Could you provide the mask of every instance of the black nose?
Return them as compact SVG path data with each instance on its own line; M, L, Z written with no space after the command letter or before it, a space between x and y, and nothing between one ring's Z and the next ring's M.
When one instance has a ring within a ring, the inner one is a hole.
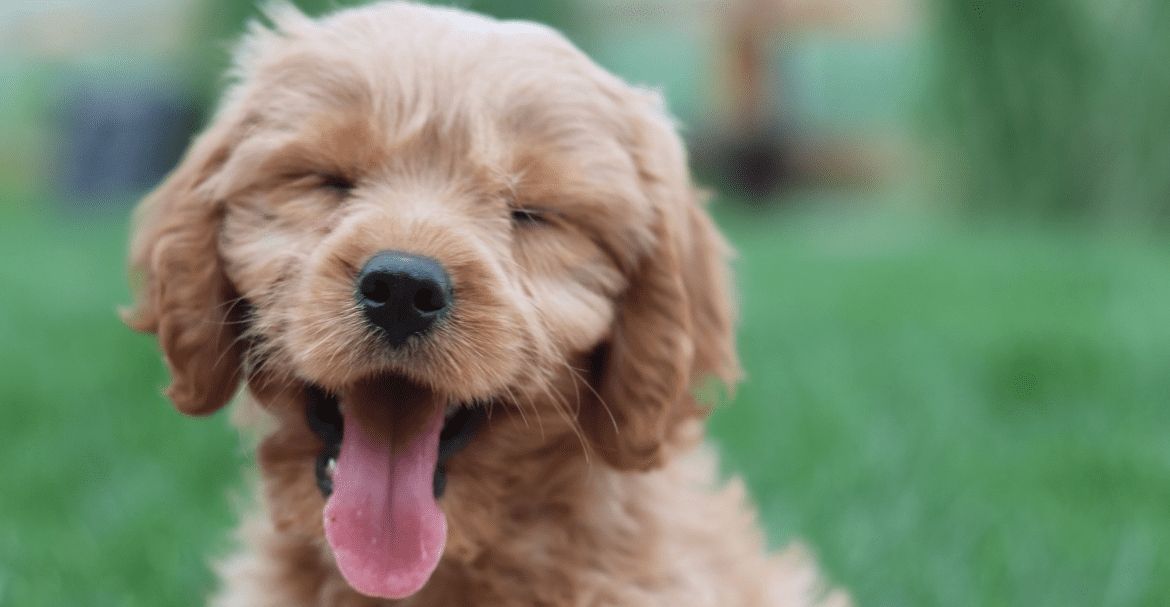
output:
M438 262L430 258L393 251L384 251L373 256L364 266L357 277L357 299L369 321L383 331L388 341L397 347L411 336L426 333L452 306L452 287L447 273Z

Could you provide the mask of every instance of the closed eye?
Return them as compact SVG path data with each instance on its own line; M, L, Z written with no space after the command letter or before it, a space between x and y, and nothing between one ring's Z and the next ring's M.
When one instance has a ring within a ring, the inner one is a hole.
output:
M324 189L332 191L342 195L348 195L354 189L355 185L351 179L337 174L324 174L320 176L320 187Z
M515 224L523 226L534 226L547 224L548 220L544 213L539 210L527 208L513 208L511 211L511 219Z

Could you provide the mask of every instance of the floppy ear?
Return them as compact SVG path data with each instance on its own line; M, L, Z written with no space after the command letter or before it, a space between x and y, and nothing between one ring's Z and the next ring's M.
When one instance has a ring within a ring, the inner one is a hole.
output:
M180 164L157 189L144 200L136 211L130 256L131 273L140 278L134 306L122 314L127 325L138 331L156 334L173 380L166 393L178 410L191 415L210 414L223 406L234 395L239 383L240 350L231 320L235 292L223 273L217 243L222 205L213 192L212 181L230 153L231 129L226 125L213 127L196 140Z
M734 342L734 316L728 266L730 250L705 212L702 198L691 184L682 143L656 97L636 115L637 128L632 150L644 182L644 190L654 208L652 244L641 258L620 301L611 340L595 362L600 403L582 409L582 426L596 451L619 469L643 470L661 466L684 421L703 416L706 412L690 391L712 375L730 388L740 375Z

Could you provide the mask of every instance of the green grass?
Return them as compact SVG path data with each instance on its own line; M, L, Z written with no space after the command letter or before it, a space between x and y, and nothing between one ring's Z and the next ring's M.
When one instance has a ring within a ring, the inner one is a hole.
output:
M1157 605L1170 594L1170 406L1170 250L1160 243L1094 235L1071 228L987 225L976 227L824 204L759 214L724 208L721 219L743 254L739 263L744 315L741 348L749 375L735 403L719 410L711 424L729 470L746 475L775 543L801 537L817 552L831 578L866 606ZM126 301L121 265L124 227L97 218L66 227L17 211L0 220L0 392L6 432L0 444L0 605L197 605L212 585L206 556L225 550L246 454L224 416L195 421L172 412L159 395L166 379L152 342L119 326L114 307Z
M26 606L47 605L194 605L212 582L204 555L224 545L231 516L227 495L245 457L223 417L201 422L182 419L165 405L160 395L166 377L152 342L123 328L116 317L116 305L128 302L122 268L124 228L108 221L90 219L68 227L53 226L25 215L5 215L0 230L0 395L4 413L0 457L0 605Z
M741 275L745 317L741 348L750 374L737 403L716 416L714 431L727 454L727 468L746 472L777 538L805 537L822 556L834 579L852 589L861 605L1097 605L1160 605L1170 593L1170 518L1170 406L1170 254L1162 244L1093 238L1075 229L993 226L973 228L853 211L774 216L770 222L735 214L725 222L742 249Z

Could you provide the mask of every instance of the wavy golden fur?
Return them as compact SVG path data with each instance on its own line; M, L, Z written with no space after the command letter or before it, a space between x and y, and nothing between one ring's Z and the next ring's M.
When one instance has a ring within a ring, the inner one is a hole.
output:
M691 394L708 377L732 386L739 378L726 244L709 219L688 175L683 147L658 95L629 86L599 68L553 30L527 23L497 21L458 10L388 1L314 20L285 5L269 10L270 26L253 25L238 51L232 84L213 120L169 178L140 205L130 265L142 279L136 304L125 316L130 327L157 335L173 380L167 394L182 413L210 414L226 404L244 381L250 396L241 406L264 412L266 433L258 449L263 506L241 526L241 550L218 565L223 583L212 603L221 607L380 605L352 590L339 575L322 535L322 497L314 483L313 460L323 446L303 420L307 385L340 391L364 377L391 372L428 387L452 401L492 402L487 427L450 464L448 490L442 501L451 531L440 565L429 583L402 605L840 605L846 600L822 588L813 563L797 546L769 557L739 480L720 485L713 456L699 444L705 408ZM353 300L353 274L373 252L391 248L430 256L445 265L459 293L458 308L436 333L397 349L386 348L360 319ZM543 222L516 224L510 211L539 209Z

